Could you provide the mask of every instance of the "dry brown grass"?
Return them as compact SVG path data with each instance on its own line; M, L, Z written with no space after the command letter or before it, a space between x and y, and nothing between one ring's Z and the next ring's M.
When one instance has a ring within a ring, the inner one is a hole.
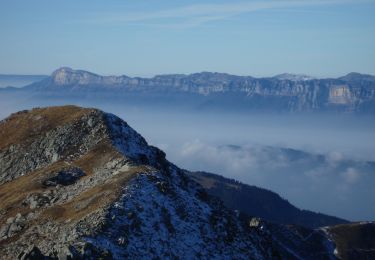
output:
M89 215L107 207L114 203L118 199L121 194L121 190L132 177L139 173L149 171L149 169L144 166L139 166L130 169L124 172L121 172L109 179L104 183L91 188L84 191L66 203L52 206L53 207L39 209L41 212L40 216L32 221L27 228L18 233L14 236L0 242L0 248L5 246L8 244L18 240L20 236L24 234L26 230L35 226L42 225L49 221L54 221L57 225L61 224L63 225L68 222L73 223L82 219ZM25 214L31 211L28 207L23 210L16 206L16 210L11 210L7 216L13 216L17 213ZM40 190L42 186L36 185L36 187L30 189L27 193L27 191L16 197L26 197L28 193L36 192ZM4 217L4 222L7 220ZM7 199L9 203L11 200Z
M93 169L100 167L109 161L118 158L122 157L122 156L118 151L114 149L111 143L107 140L103 140L91 150L86 154L74 161L73 164L74 165L80 168L85 172L87 176L91 175L93 173Z
M46 132L59 126L79 119L84 115L93 111L93 109L82 108L74 106L62 106L60 107L37 108L27 112L16 113L7 118L4 122L0 123L0 151L12 144L21 144L19 143L27 144L28 140L32 139L42 133Z
M22 205L22 202L26 199L28 195L45 191L47 188L42 185L43 181L50 177L52 173L59 171L67 167L77 167L82 169L86 175L82 178L86 178L93 174L93 170L96 168L102 167L105 163L115 158L119 158L121 155L115 150L111 146L108 142L103 141L103 142L97 145L93 150L69 164L63 161L59 161L40 169L35 170L12 181L0 185L0 212L5 212L7 213L0 218L0 223L4 223L8 217L13 216L19 212L22 214L29 213L30 209Z
M34 171L28 175L22 176L14 180L1 185L0 188L0 211L5 212L5 214L0 219L0 224L5 222L8 217L12 217L18 213L25 214L31 211L28 207L23 206L22 203L27 197L28 195L46 190L42 185L42 181L47 178L50 173L55 172L67 166L64 162L59 161L42 169Z
M30 195L36 193L41 193L48 189L54 189L54 187L45 188L42 183L54 173L67 167L79 167L87 174L82 179L90 177L93 173L95 168L103 167L105 163L122 156L108 143L104 141L88 153L69 164L63 161L59 161L41 169L36 170L26 175L4 184L0 186L0 211L6 213L0 217L0 224L4 224L9 217L14 217L17 213L26 214L33 211L28 205L23 205L22 202ZM43 223L47 220L57 221L61 223L79 220L96 211L113 203L119 196L122 188L128 180L138 173L150 171L144 166L131 167L128 171L119 173L108 179L103 183L83 191L71 200L66 203L46 208L41 208L36 210L41 211L41 216L33 225Z
M27 140L31 140L33 136L39 135L44 131L55 128L68 122L76 120L93 110L85 109L73 106L66 106L62 107L54 107L39 109L34 109L28 112L17 113L12 115L4 122L0 124L0 150L5 147L11 144L23 143L27 144ZM0 223L4 222L7 217L15 215L17 212L24 213L28 211L26 207L22 207L22 203L29 194L43 191L42 180L47 178L50 173L55 172L67 166L66 163L59 161L41 169L35 170L28 174L0 186L0 212L7 212L0 219ZM98 160L90 159L86 164L83 170L91 174L92 170L88 164L97 165L93 162L101 162ZM110 148L104 149L102 144L95 149L104 153ZM83 166L84 158L81 161L78 166Z
M41 215L31 223L23 230L15 236L1 242L0 246L16 240L20 236L29 228L36 225L42 225L47 221L55 221L58 223L63 224L68 221L77 221L110 205L117 200L121 193L122 187L134 176L138 173L150 171L146 166L137 166L123 172L118 173L100 184L82 191L71 200L63 204L35 209L30 209L29 205L23 203L29 195L43 192L50 189L55 189L55 187L45 187L42 182L50 177L55 173L67 167L77 167L83 170L86 175L81 179L91 178L94 173L96 168L102 168L107 162L124 157L112 146L110 140L102 140L99 144L76 160L67 162L61 160L40 169L35 170L25 175L6 183L0 185L0 225L4 224L9 217L13 217L18 213L24 215L37 210ZM0 124L0 150L12 144L17 144L21 143L27 145L27 140L32 140L33 137L67 123L72 122L93 111L92 109L84 109L73 106L65 106L63 107L54 107L43 109L34 109L30 112L15 114Z
M104 208L116 201L120 194L122 187L135 175L146 170L141 167L139 168L134 168L114 176L106 182L100 185L98 185L81 193L70 201L62 205L57 205L47 209L43 212L42 217L43 218L60 222L81 220L80 219L93 213L100 209Z
M135 176L136 174L149 171L149 169L144 166L136 166L138 167L133 167L126 171L117 174L106 180L106 182L91 188L83 192L65 204L60 205L56 205L45 210L42 215L42 219L54 220L58 222L75 221L79 220L93 213L110 205L116 201L121 194L121 190L131 178Z

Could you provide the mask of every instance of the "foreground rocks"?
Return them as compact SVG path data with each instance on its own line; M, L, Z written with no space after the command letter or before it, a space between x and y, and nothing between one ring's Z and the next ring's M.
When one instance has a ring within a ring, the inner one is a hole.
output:
M270 239L248 229L246 223L242 223L234 212L226 209L219 200L209 197L198 184L190 180L180 169L166 161L164 153L155 147L149 146L143 138L118 117L93 109L84 109L71 106L30 110L14 114L0 123L0 254L3 259L37 259L43 256L60 259L80 258L93 259L101 258L108 259L161 257L166 258L184 257L191 258L221 258L225 257L246 258L267 258L277 254Z

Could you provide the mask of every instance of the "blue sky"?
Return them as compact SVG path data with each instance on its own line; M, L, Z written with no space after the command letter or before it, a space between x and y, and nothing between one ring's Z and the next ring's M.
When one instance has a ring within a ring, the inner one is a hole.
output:
M325 0L231 1L161 1L89 0L85 1L71 0L58 1L44 0L0 0L0 73L25 74L49 74L58 67L65 66L92 71L101 74L126 74L132 76L149 76L168 73L188 73L204 71L216 71L242 75L269 76L285 72L306 74L321 77L342 75L352 71L375 74L375 1L357 0Z

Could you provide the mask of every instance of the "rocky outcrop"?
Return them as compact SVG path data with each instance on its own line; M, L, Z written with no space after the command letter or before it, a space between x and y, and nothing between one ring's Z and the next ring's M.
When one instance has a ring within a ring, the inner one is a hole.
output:
M22 176L34 170L61 160L72 160L88 152L105 138L106 130L102 121L103 113L93 110L84 115L79 112L69 115L65 114L70 112L68 108L63 116L69 117L67 122L55 122L49 119L56 116L46 112L35 110L31 113L26 112L19 114L15 114L4 120L0 133L4 139L0 147L0 184ZM55 121L60 119L57 117Z
M129 78L125 76L118 77L114 76L100 76L96 74L85 71L79 70L74 70L68 67L64 67L55 71L51 76L51 82L57 86L76 85L109 85L122 84Z
M165 159L165 154L155 147L149 146L143 138L123 121L115 116L97 110L68 106L37 109L14 114L0 123L0 163L1 167L0 204L0 254L2 259L30 259L44 257L63 259L75 258L96 259L151 258L205 258L268 259L277 254L271 238L248 228L247 224L239 219L236 213L225 208L219 200L207 195L201 186L187 177L185 173Z
M145 140L140 136L124 122L118 118L97 110L86 110L88 111L77 110L71 107L67 107L58 111L41 110L35 109L31 113L25 112L12 115L3 121L0 133L3 137L3 141L0 145L0 184L24 175L31 171L56 162L60 160L67 161L71 161L87 153L101 143L110 142L123 153L135 160L144 160L151 157L154 163L157 158L165 156L160 150L148 146ZM57 111L61 115L56 115Z

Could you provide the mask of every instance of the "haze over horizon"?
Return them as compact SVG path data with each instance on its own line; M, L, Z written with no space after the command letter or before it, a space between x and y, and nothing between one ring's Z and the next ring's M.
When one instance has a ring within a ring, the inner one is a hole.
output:
M197 71L189 73L173 73L173 72L158 74L153 74L141 76L137 75L131 75L126 73L126 72L118 74L104 74L100 72L89 71L82 68L73 68L69 66L60 66L54 70L45 73L35 74L30 74L0 73L0 76L7 76L11 77L14 76L37 77L41 78L36 80L28 82L28 84L36 82L46 77L51 76L54 72L64 68L68 68L74 71L83 71L95 74L99 76L125 76L137 78L137 77L142 78L152 78L163 75L186 75L186 76L194 74L205 73L220 73L227 74L235 76L248 76L256 78L267 78L280 76L287 75L297 75L309 77L313 79L336 78L347 75L352 73L356 73L364 75L369 75L374 76L375 74L371 74L363 73L356 71L349 72L345 74L334 76L319 77L308 74L288 72L287 71L277 74L264 75L260 76L255 76L252 74L243 74L241 75L237 74L233 74L225 72L211 71ZM25 85L20 85L17 87L22 87Z
M131 2L117 1L90 1L90 4L70 0L58 3L43 0L39 1L5 1L0 11L0 31L2 38L0 45L0 72L4 74L48 74L60 66L68 66L106 75L121 75L148 77L159 74L181 73L186 74L203 71L223 72L238 75L249 75L257 77L271 76L287 72L310 75L316 77L338 77L353 71L368 74L375 74L375 33L374 1L332 0L306 1L237 1L228 3L224 1L153 1L152 3L144 1Z

